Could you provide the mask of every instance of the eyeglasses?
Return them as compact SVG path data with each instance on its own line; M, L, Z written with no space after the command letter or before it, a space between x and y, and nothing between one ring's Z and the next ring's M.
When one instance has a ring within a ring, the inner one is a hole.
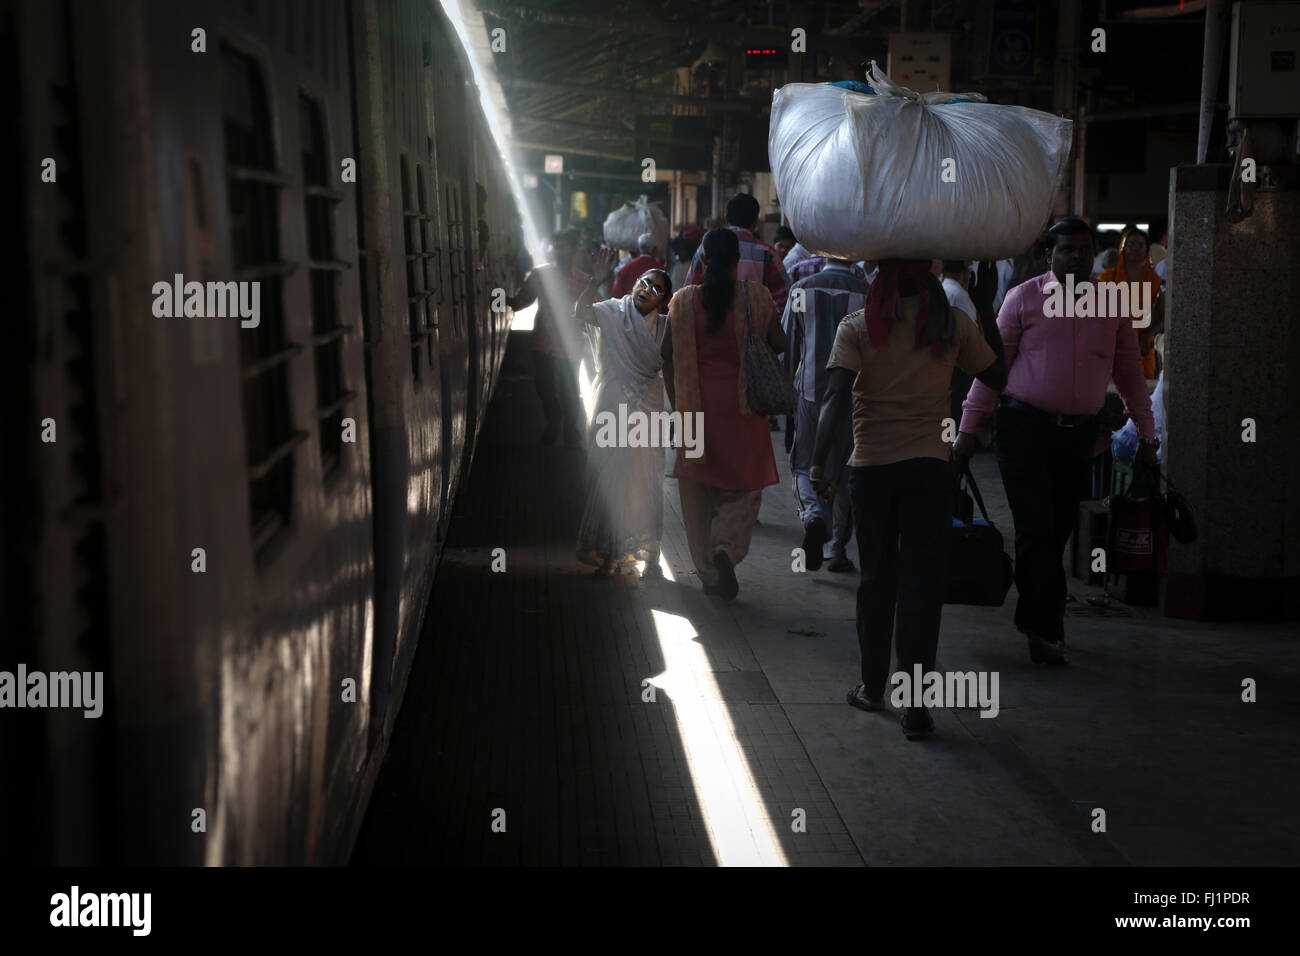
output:
M661 295L665 294L665 290L660 286L654 284L649 280L643 277L636 282L637 287L644 286L656 295Z

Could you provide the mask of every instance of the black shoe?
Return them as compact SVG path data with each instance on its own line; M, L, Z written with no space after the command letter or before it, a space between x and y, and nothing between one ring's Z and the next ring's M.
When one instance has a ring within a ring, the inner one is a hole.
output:
M934 722L927 709L923 707L905 707L900 721L903 733L908 740L923 739L934 734Z
M717 593L726 600L732 600L737 596L739 587L731 560L724 550L718 549L714 555L714 563L719 575L719 583L717 589Z
M865 684L860 683L847 693L846 698L848 704L864 711L874 712L883 710L883 701L869 697L865 692Z
M1030 656L1033 663L1051 665L1068 665L1068 660L1065 644L1063 640L1052 641L1031 633L1027 635Z
M665 575L657 557L653 560L647 559L641 575L642 580L665 580Z
M817 517L809 522L805 529L802 545L804 553L806 568L811 571L819 570L823 562L823 547L828 539L828 535L824 519Z

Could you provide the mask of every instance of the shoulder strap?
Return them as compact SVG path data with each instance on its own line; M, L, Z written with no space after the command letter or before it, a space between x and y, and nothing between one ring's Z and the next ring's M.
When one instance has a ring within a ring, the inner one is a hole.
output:
M750 294L749 283L745 280L740 280L742 285L742 294L745 300L746 320L746 334L751 338L754 334L750 305Z
M993 524L990 519L983 499L968 462L962 476L965 480L977 504L981 514L986 522L991 525Z

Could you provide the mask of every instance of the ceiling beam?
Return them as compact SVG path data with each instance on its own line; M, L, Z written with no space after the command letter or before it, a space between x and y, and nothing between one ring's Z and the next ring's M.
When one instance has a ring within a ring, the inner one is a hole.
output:
M514 122L531 126L544 125L581 131L590 131L614 135L626 136L631 134L635 128L626 129L605 124L589 123L543 116L527 116L525 117L516 117Z
M632 153L621 153L608 150L601 150L550 143L542 143L517 139L511 139L510 145L516 148L525 149L533 149L553 153L563 153L596 157L631 162L635 161Z
M1200 103L1187 103L1162 106L1151 106L1113 109L1086 113L1086 119L1088 123L1186 115L1193 115L1200 112ZM1226 109L1228 104L1220 104L1217 109Z
M502 78L502 86L505 91L522 90L549 90L557 92L574 92L587 94L594 98L618 98L640 102L655 102L667 104L694 106L713 111L752 113L770 105L770 101L756 98L729 100L717 100L701 97L671 95L598 85L590 85L530 80L515 78Z
M618 144L633 148L639 138L633 131L598 126L594 124L576 124L564 123L552 128L545 128L547 120L516 120L517 125L528 125L530 135L537 135L557 141L565 138L565 131L558 126L575 126L579 132L604 133L612 139L618 140ZM697 139L690 139L647 133L643 138L647 140L654 146L670 146L699 147L702 143Z
M585 177L589 178L641 182L641 175L637 173L612 173L593 171L567 171L559 175L567 177L580 178ZM545 181L555 174L549 174L540 169L536 170L523 170L523 172L533 172ZM655 184L645 184L643 191L648 192Z
M728 25L708 23L690 19L682 23L661 19L643 19L618 16L616 9L606 16L562 13L507 3L502 0L484 0L479 5L479 10L506 22L525 21L541 24L633 33L640 36L671 37L680 44L698 40L716 40L725 44L753 46L771 44L777 36L783 36L787 43L790 38L789 31L783 27L759 28L742 23ZM866 41L887 40L887 31L876 30L850 35L813 34L807 37L808 53L822 52L860 55Z

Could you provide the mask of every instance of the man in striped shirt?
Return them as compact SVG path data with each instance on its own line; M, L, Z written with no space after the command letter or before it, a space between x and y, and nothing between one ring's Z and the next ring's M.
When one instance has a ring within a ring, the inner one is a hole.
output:
M737 235L740 242L740 260L737 266L736 279L757 282L767 287L777 308L785 309L789 280L781 264L781 257L772 247L756 237L753 231L757 226L760 209L758 201L751 195L738 193L729 200L726 207L727 224ZM703 280L704 271L702 243L694 256L685 284L695 286Z
M786 269L791 285L799 281L822 271L831 260L819 255L814 255L800 260L793 268ZM852 274L865 280L868 276L859 263L850 263L849 269Z
M854 274L850 261L830 259L821 270L793 284L783 316L783 326L790 343L786 353L786 369L791 372L798 398L794 422L794 439L791 457L793 484L805 531L802 545L808 570L820 569L824 557L830 557L827 570L837 572L855 570L845 551L853 529L851 498L845 466L854 447L851 423L847 420L827 460L827 479L837 489L831 503L817 495L809 472L821 408L829 376L827 363L840 321L849 314L864 309L869 286L865 278Z

